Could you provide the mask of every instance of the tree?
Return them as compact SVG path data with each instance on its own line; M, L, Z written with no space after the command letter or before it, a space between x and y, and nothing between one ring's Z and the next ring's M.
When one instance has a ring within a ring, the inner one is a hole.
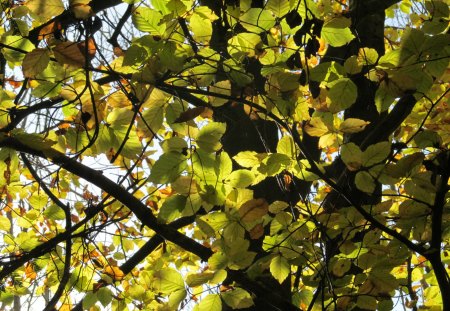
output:
M450 310L449 246L450 230L449 72L448 0L340 0L250 0L154 0L148 1L120 0L49 0L2 1L0 121L1 253L1 308L19 310L22 303L45 305L45 310L98 310L103 307L115 310L232 310L391 310L397 302L410 309Z

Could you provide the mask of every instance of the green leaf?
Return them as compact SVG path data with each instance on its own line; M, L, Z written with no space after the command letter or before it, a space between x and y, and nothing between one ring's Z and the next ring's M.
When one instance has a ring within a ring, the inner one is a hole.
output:
M377 301L374 297L366 295L359 295L357 299L357 306L362 309L367 310L376 310L377 308Z
M277 17L282 17L288 13L290 9L290 5L289 1L281 0L268 0L265 9L271 10L275 15Z
M260 165L261 161L261 159L259 158L257 153L253 151L244 151L240 152L232 158L242 167L249 168L254 167Z
M368 193L373 193L375 190L376 186L375 182L373 178L368 172L364 171L361 171L356 174L355 179L355 183L357 188L362 191Z
M339 278L343 277L345 274L345 273L349 271L351 266L351 262L350 259L346 258L339 258L334 264L332 270L333 274Z
M225 292L221 294L221 296L225 303L229 306L234 309L239 309L248 308L254 305L253 301L250 294L248 292L241 288L237 287L230 291Z
M159 130L162 126L164 118L164 114L165 102L155 102L149 105L147 110L146 108L142 113L142 118L138 122L138 128L144 132L147 137L153 137Z
M390 142L381 142L370 146L364 151L362 156L363 166L368 167L372 166L381 162L385 160L389 155L391 151L391 146Z
M346 59L344 63L344 67L345 71L349 74L356 74L362 71L363 66L359 63L356 55L353 55Z
M130 123L134 114L129 108L124 107L122 108L116 108L111 111L108 115L106 120L109 125L114 129L119 129L123 127L127 127Z
M362 163L362 154L363 154L359 147L356 144L352 143L348 143L341 146L341 150L340 152L342 160L350 171L355 171L359 169L361 167Z
M181 302L185 299L187 295L187 291L183 288L184 289L180 289L173 292L169 295L169 300L168 304L171 309L174 310L178 310L178 308Z
M112 293L110 289L106 287L103 287L99 289L96 294L98 299L104 307L106 307L111 303L112 299Z
M370 122L364 120L353 118L347 118L340 124L339 129L341 132L346 133L357 133L363 131L368 124L370 124Z
M324 24L321 33L321 37L326 42L332 46L337 47L342 46L348 43L355 38L351 31L349 27L351 22L348 18L338 17L330 20Z
M428 130L424 130L416 134L414 137L414 141L419 148L424 148L431 147L438 148L440 147L442 143L442 139L436 132Z
M273 27L275 24L275 19L269 11L265 9L257 8L251 8L240 17L241 25L245 28L250 32L259 33L266 31Z
M206 273L200 273L188 275L186 279L186 282L189 287L196 287L206 283L213 278L215 274L213 273L208 273L204 272Z
M51 204L53 205L48 206L43 213L44 215L50 219L55 220L61 220L65 219L65 214L62 208L55 204Z
M164 184L169 183L176 180L187 167L186 159L184 155L176 152L170 152L164 154L156 161L151 170L149 181L158 184Z
M224 182L228 185L235 188L243 188L247 187L251 185L255 178L254 174L250 171L241 169L242 170L237 170L232 172L225 180Z
M141 31L150 33L150 34L159 36L163 36L165 29L165 24L160 24L163 18L162 14L155 10L145 7L138 7L134 12L132 16L132 20L137 29Z
M171 268L165 268L161 270L154 273L153 287L158 291L164 294L170 294L176 291L185 289L185 285L182 277L179 272Z
M224 80L226 81L222 81L218 82L209 88L210 92L228 96L231 96L231 84L229 80ZM230 100L218 97L210 96L209 98L210 102L213 107L218 107L223 105L229 101Z
M35 48L31 41L21 36L14 36L8 35L10 36L3 36L0 42L12 48L2 48L1 51L6 60L14 63L18 63L23 60L27 52L31 52Z
M286 258L285 258L280 255L278 255L271 260L270 267L270 271L273 276L280 284L287 278L290 273L290 266Z
M217 294L209 294L209 295L202 299L199 304L194 307L194 311L222 311L222 302L220 296Z
M201 128L197 135L195 139L199 147L207 152L214 152L219 150L222 146L220 142L221 138L225 132L226 128L226 123L211 122Z
M296 147L292 137L287 135L281 138L278 143L277 148L277 153L283 154L288 156L288 157L292 159L296 159Z
M331 112L335 113L346 109L352 106L355 102L357 98L358 91L356 85L350 79L346 78L342 78L327 84L329 88L328 95L331 101L329 108Z
M158 220L162 220L160 221L164 223L169 223L178 218L185 207L187 199L187 197L180 195L176 195L170 196L170 197L166 199L162 205L158 214Z
M208 260L208 264L211 269L216 271L219 270L226 268L226 267L228 263L228 258L224 253L220 252L215 252Z
M82 301L83 309L85 310L89 310L90 307L94 306L97 301L98 301L97 294L91 291L88 291Z
M251 57L255 56L255 47L261 43L261 38L258 34L250 33L239 33L231 38L228 42L228 52L236 59L240 61L245 56Z
M211 38L211 37L213 30L211 20L207 18L202 17L200 14L195 13L190 16L189 24L193 32L193 35L196 40L200 42L208 42Z

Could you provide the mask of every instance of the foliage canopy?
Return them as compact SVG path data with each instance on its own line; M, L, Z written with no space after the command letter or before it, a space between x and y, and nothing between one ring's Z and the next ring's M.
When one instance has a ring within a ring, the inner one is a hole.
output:
M13 309L26 302L50 310L171 310L182 309L207 310L251 309L268 310L391 310L397 302L416 311L420 306L434 310L450 310L449 246L450 224L450 145L448 0L197 0L70 0L1 1L0 53L0 196L0 309Z

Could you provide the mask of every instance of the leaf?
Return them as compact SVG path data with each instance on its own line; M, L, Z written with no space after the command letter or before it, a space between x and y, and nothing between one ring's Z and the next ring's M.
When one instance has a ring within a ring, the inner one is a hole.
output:
M112 299L112 293L110 289L106 287L103 287L99 289L96 294L98 299L104 307L106 307L111 303Z
M49 19L54 16L56 16L64 12L65 8L62 0L28 0L25 4L32 13L44 19Z
M366 310L376 310L377 308L377 301L375 297L364 295L360 295L362 296L358 296L357 301L357 303L356 303L359 308Z
M344 276L350 269L351 265L351 261L347 258L341 258L336 261L333 266L332 271L334 275L340 278Z
M341 111L346 109L352 106L355 102L357 98L358 91L356 86L350 79L346 78L342 78L327 84L329 88L328 95L331 101L329 108L333 113Z
M257 166L261 163L261 159L259 158L257 153L253 151L244 151L240 152L235 156L233 158L239 165L246 168L250 168L256 166Z
M352 33L349 27L350 25L350 20L346 18L340 17L336 17L326 22L323 26L321 33L321 38L325 40L325 42L329 44L334 47L339 47L345 45L351 41L356 37Z
M355 183L357 188L362 191L368 193L373 193L375 190L376 186L375 182L373 178L368 172L364 171L361 171L356 174L355 179Z
M206 283L214 277L214 273L208 273L204 272L206 273L200 273L188 275L186 279L186 282L189 287L196 287L202 285Z
M6 232L9 232L11 225L10 221L7 217L0 215L0 230L2 230Z
M240 17L241 25L250 32L259 33L266 31L273 27L275 24L275 19L269 11L264 9L258 8L251 8Z
M178 308L181 302L186 298L187 292L184 288L182 289L180 289L173 292L169 295L169 300L168 304L172 311L173 310L178 310Z
M212 86L210 86L209 91L213 93L219 94L227 96L231 96L231 84L229 80L224 80L226 81L221 81L216 83ZM222 98L213 96L209 96L209 101L213 107L218 107L223 105L229 101L229 99Z
M81 20L86 19L94 15L94 13L90 5L89 6L90 1L88 0L71 0L70 3L71 4L70 8L76 18Z
M391 146L390 142L381 142L370 146L363 152L362 157L363 166L368 167L372 166L381 162L385 160L389 155L391 151Z
M287 259L283 257L280 255L278 255L271 260L270 267L270 271L274 278L281 284L289 275L291 271L290 270L290 265L287 260Z
M121 281L124 277L125 275L123 271L117 266L106 265L103 272L104 273L110 277L111 277L113 281Z
M296 159L296 146L291 136L286 135L281 138L278 143L277 148L277 153L283 154L286 155L292 159Z
M208 42L211 38L213 31L211 20L207 18L203 18L200 14L195 13L193 14L192 14L189 20L189 24L193 32L194 37L197 41L202 42Z
M169 183L176 180L187 167L186 159L185 156L177 152L171 152L161 155L160 157L155 163L151 169L149 180L150 181L156 184L164 184Z
M342 146L340 152L342 160L350 171L358 171L362 164L362 154L363 154L359 147L356 144L352 143L347 143Z
M289 2L284 0L268 0L266 5L265 9L271 10L275 15L277 17L281 17L285 15L289 12L290 8Z
M243 222L252 222L261 218L268 213L268 204L264 199L258 198L260 199L253 199L246 202L239 208L239 214Z
M222 302L219 295L217 294L210 294L201 300L199 304L195 306L194 311L222 311Z
M24 76L29 78L35 76L43 71L47 66L50 60L49 53L48 49L35 49L25 55L22 65L22 68Z
M238 287L223 293L222 292L221 296L224 302L229 306L234 309L239 309L248 308L254 305L253 301L249 293L243 289Z
M226 128L226 123L211 122L206 125L200 129L195 139L199 147L207 152L211 152L218 151L221 147L220 139L225 132Z
M163 18L162 14L157 11L150 8L144 7L138 7L134 12L132 16L132 20L137 29L141 31L150 33L152 35L163 36L165 29L165 25L163 22L160 26L160 23Z
M180 123L190 121L194 119L198 116L202 114L207 108L205 107L195 107L193 108L189 108L185 111L180 114L179 117L172 123Z
M363 66L359 63L356 55L353 55L346 59L344 63L344 68L347 73L352 74L357 74L362 71Z
M347 118L340 124L339 129L341 132L346 133L357 133L363 131L368 124L370 124L370 122L359 119L353 118Z
M61 42L56 45L53 49L53 54L54 52L55 57L60 64L65 64L79 68L83 68L86 64L86 58L83 51L80 48L77 43L68 41L64 41L66 42Z
M305 129L305 131L311 136L319 137L324 135L330 132L330 131L323 121L322 122L321 118L314 117L306 124Z
M236 170L231 173L225 180L224 182L230 186L236 188L243 188L247 187L251 185L255 178L254 174L250 171L241 169L242 170Z
M158 291L164 294L170 294L178 290L185 290L185 285L183 279L180 274L180 273L175 270L171 268L165 268L161 270L154 273L153 287Z
M48 218L54 220L61 220L65 219L65 214L62 208L55 204L51 204L44 210L43 214Z

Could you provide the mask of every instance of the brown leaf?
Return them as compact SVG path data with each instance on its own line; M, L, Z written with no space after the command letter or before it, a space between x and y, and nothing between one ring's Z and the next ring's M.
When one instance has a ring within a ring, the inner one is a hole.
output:
M81 51L77 43L68 41L62 42L56 45L53 50L55 57L59 63L64 64L70 65L76 67L81 68L85 65L86 61L84 54Z
M251 239L255 240L261 238L264 233L264 228L262 224L258 224L250 230L249 234Z
M264 199L260 198L258 199L253 199L246 202L240 207L239 212L240 217L241 215L241 220L244 222L251 222L259 219L268 213L268 209L269 205L268 204Z
M204 112L207 108L205 107L197 107L193 108L190 108L180 114L180 116L173 122L176 123L180 123L190 121L192 120Z

